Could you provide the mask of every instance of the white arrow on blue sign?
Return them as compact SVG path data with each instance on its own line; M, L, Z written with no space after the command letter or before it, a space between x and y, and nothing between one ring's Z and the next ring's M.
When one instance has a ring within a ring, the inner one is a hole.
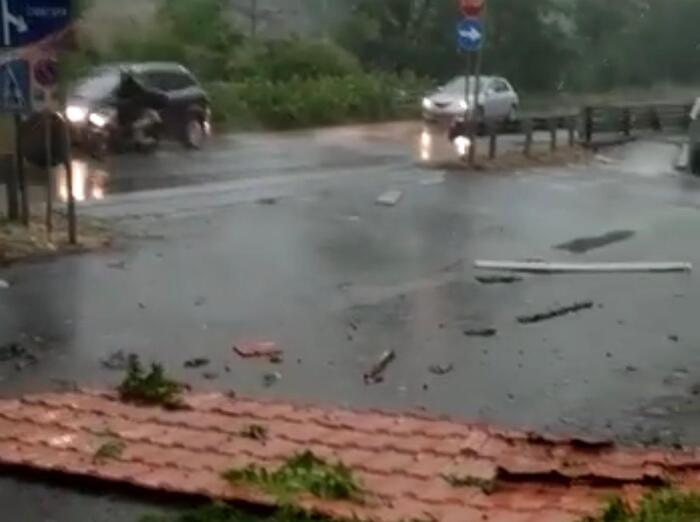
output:
M63 29L69 24L71 16L71 0L0 0L0 48L12 48L21 47L35 43Z
M458 23L457 28L457 36L459 48L464 51L478 51L482 46L484 39L484 32L482 22L477 18L465 18Z
M31 108L30 85L31 87L30 68L29 63L25 60L13 60L0 64L0 112L6 112L19 113L28 112Z

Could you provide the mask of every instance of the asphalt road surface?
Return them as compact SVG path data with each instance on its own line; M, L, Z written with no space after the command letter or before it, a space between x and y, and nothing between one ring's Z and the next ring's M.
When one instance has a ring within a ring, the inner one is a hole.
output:
M86 167L82 213L107 218L121 234L116 246L109 251L11 267L0 272L13 286L0 292L0 345L16 341L37 355L39 363L18 369L16 360L0 363L0 391L7 395L58 388L72 381L91 386L111 386L121 377L100 362L120 349L165 363L169 372L199 389L232 389L242 393L366 407L416 408L510 426L665 444L700 443L700 351L700 333L695 325L700 299L698 274L529 276L513 284L485 285L475 281L474 259L585 261L685 261L700 264L700 181L671 170L678 147L665 141L642 141L609 151L585 164L484 173L436 170L415 160L420 129L403 124L274 135L248 135L223 138L197 154L169 148L152 157L122 156L103 168L101 189L94 193L95 166ZM77 493L0 478L0 500L25 521L122 520L143 511L142 499L127 501ZM240 359L231 348L250 341L274 342L285 352L282 364ZM592 309L525 327L516 318L591 300ZM362 376L388 348L397 353L381 384L366 386ZM402 196L395 206L377 206L378 196L396 190ZM197 356L211 359L209 367L188 371L182 363ZM494 337L468 336L464 331L496 329ZM270 385L269 372L280 378Z

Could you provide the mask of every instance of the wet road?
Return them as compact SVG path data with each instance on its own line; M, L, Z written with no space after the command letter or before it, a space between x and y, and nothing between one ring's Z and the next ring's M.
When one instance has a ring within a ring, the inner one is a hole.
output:
M0 390L7 394L60 387L58 380L98 386L116 382L120 376L103 368L99 361L120 348L166 364L170 372L195 386L366 407L417 408L512 426L659 442L700 442L700 404L695 395L700 377L699 333L695 325L700 296L698 274L658 275L531 276L519 283L495 286L478 284L473 259L546 259L586 261L688 261L700 266L700 182L670 171L678 147L662 142L637 142L589 164L488 174L445 173L420 166L413 160L413 139L380 130L366 139L348 128L340 146L334 134L294 141L294 169L285 169L282 145L248 144L271 152L259 162L281 163L280 169L245 170L232 161L224 176L219 160L190 174L188 160L173 152L182 176L219 176L208 183L111 196L83 207L86 213L110 219L125 236L112 251L10 268L0 272L14 286L0 292L0 343L19 341L39 354L40 363L17 371L12 363L0 363ZM285 352L281 365L239 359L232 345L251 340L274 341ZM519 325L516 317L586 300L594 301L594 309L530 326ZM614 231L635 232L584 254L554 249L557 245ZM366 387L361 376L387 348L398 355L381 384ZM149 162L172 161L165 157L136 160L126 179L140 171L157 179L162 173ZM404 198L394 207L378 207L374 200L388 190L401 190ZM183 369L183 361L195 357L209 357L211 366L196 371ZM465 337L464 330L495 328L498 334L492 338ZM282 379L269 388L262 383L269 372L280 372ZM438 377L429 367L454 365L451 373Z

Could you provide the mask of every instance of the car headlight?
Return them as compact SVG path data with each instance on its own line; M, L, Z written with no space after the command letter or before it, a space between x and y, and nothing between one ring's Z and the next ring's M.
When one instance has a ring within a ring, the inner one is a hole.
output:
M469 107L468 103L464 100L460 100L459 103L460 110L467 111Z
M433 101L428 98L424 98L422 104L422 105L425 110L429 110L433 108Z
M66 118L72 123L81 123L86 120L88 115L88 111L84 108L76 106L68 106L65 112Z
M104 114L98 112L94 112L89 115L89 122L99 128L102 128L106 126L109 120L108 116Z

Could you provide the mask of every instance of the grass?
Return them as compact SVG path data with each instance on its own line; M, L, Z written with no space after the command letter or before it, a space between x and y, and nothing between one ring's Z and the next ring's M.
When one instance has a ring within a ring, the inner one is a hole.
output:
M126 444L122 441L118 440L110 440L101 445L95 453L93 459L96 462L101 462L107 460L118 459L126 448Z
M362 489L350 470L343 463L331 464L316 456L312 452L308 451L294 456L278 469L274 471L269 471L259 466L251 465L242 469L232 469L223 474L225 479L236 485L245 484L259 487L268 493L284 501L300 493L309 493L318 498L337 500L361 500L362 494Z
M54 220L54 230L52 235L49 239L43 218L37 215L32 216L28 227L0 218L0 263L10 263L32 258L58 255L65 253L103 248L111 243L111 235L107 227L100 221L91 218L79 217L78 222L78 245L69 245L67 238L67 221L64 215L56 214Z
M495 490L497 481L475 477L467 475L450 474L446 474L442 476L444 480L454 487L471 487L481 489L486 494L492 494Z
M162 365L153 363L149 372L145 370L138 356L133 354L128 357L126 375L118 389L121 401L148 406L160 406L177 409L183 407L181 395L185 388L182 384L168 378Z
M647 496L636 510L630 510L621 500L617 499L611 502L602 515L598 518L589 519L584 522L695 522L700 520L700 495L692 493L684 493L668 490L664 490Z

